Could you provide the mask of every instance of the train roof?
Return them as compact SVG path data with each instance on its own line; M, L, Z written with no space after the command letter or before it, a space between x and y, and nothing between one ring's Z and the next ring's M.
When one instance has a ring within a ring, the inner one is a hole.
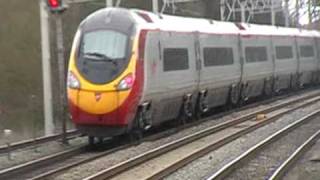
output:
M134 18L138 24L145 28L158 29L170 31L189 32L194 32L196 31L204 33L223 34L231 34L254 35L277 36L286 36L309 37L320 37L320 31L302 29L282 27L276 26L241 23L225 22L214 20L205 19L197 18L183 17L168 15L161 14L157 14L147 11L135 9L131 9Z

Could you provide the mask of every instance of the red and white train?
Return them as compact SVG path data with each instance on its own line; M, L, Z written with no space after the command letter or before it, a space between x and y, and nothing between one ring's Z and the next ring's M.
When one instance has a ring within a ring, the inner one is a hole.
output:
M69 63L68 82L68 100L73 121L80 131L87 134L91 137L99 137L114 136L130 132L135 129L147 129L163 122L201 114L212 108L228 104L235 105L248 99L259 96L269 96L276 92L292 88L296 89L319 82L320 63L319 54L320 46L320 33L316 31L238 23L225 22L203 19L187 18L156 14L140 10L132 10L117 8L106 8L95 12L87 17L80 25L75 36Z

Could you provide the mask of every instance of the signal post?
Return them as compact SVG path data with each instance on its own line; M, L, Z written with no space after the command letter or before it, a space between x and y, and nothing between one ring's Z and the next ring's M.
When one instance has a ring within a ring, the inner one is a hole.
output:
M45 1L43 0L39 0L40 13L41 35L41 49L42 57L42 72L43 86L43 90L44 118L44 128L45 134L46 136L54 134L54 130L52 100L51 74L50 57L50 49L49 22L48 18L47 5Z
M46 0L47 10L51 12L51 14L55 16L54 17L56 28L56 33L57 55L58 64L59 80L59 89L60 93L59 104L59 111L60 115L59 116L62 122L62 142L67 145L66 128L66 107L67 109L66 100L66 93L65 80L66 76L65 69L65 61L64 54L65 54L63 42L62 15L61 15L67 8L63 2L62 0ZM45 51L49 51L47 48Z

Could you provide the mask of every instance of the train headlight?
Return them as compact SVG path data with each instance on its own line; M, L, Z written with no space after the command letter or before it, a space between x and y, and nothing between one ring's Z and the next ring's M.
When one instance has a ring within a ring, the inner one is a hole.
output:
M76 76L70 71L68 73L67 81L67 85L69 88L76 89L80 89L80 83Z
M121 80L117 87L117 90L127 90L131 88L132 88L134 81L134 77L132 73L130 73Z

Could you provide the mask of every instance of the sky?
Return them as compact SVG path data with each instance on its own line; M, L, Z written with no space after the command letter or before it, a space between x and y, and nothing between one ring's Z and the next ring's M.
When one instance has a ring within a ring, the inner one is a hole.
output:
M300 24L304 25L309 23L308 11L308 7L306 3L309 1L307 0L301 0L304 4L305 2L305 7L304 7L299 11L301 16L300 17ZM297 0L289 0L289 11L291 12L295 11L296 1Z

